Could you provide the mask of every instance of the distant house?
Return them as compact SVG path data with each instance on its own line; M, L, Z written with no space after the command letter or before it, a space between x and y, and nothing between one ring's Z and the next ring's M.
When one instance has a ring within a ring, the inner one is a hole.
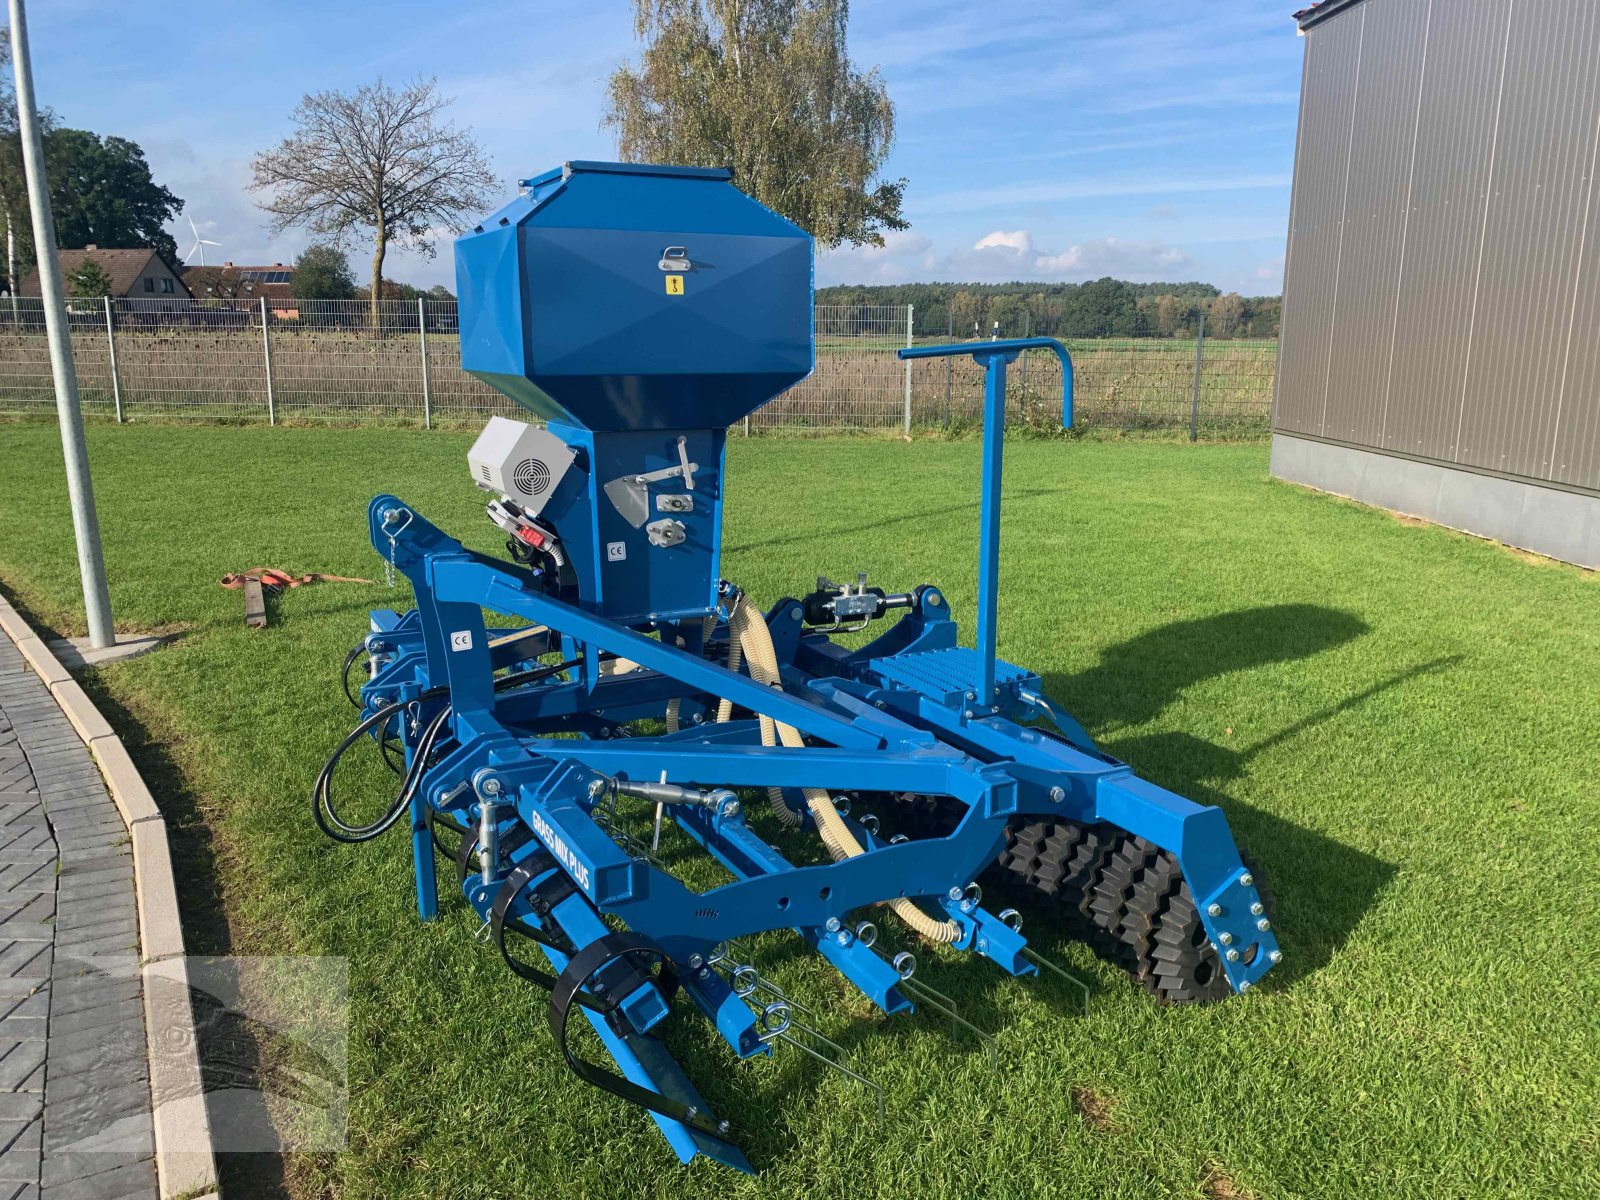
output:
M172 271L154 250L147 248L125 249L106 249L90 244L81 249L66 249L59 251L59 263L69 291L71 278L92 259L110 281L109 296L151 302L145 307L174 308L186 306L192 295L182 279ZM42 293L36 267L21 279L17 293L22 296L37 296Z
M299 316L298 307L283 303L292 298L293 267L282 263L266 265L242 265L226 262L219 266L191 266L184 269L183 277L196 299L247 301L254 305L264 298L275 316L281 319L293 319Z

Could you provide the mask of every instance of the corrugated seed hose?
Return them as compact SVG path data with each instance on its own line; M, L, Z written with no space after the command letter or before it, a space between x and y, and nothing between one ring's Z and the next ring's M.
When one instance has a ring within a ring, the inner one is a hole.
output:
M743 652L752 680L781 690L781 678L770 631L758 609L740 600L731 613L731 636ZM838 813L826 789L804 788L803 793L808 810L815 821L822 840L835 861L861 855L865 851ZM957 940L961 931L954 922L932 918L909 898L899 897L887 902L892 911L915 932L932 942L949 943ZM773 746L781 742L784 746L798 748L805 744L797 729L760 714L762 745ZM768 788L773 810L788 825L797 825L799 818L782 800L781 788Z

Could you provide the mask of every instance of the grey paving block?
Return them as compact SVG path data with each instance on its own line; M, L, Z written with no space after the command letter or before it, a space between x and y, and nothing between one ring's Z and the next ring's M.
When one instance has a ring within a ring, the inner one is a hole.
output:
M84 915L102 917L85 924L63 924L56 934L56 946L62 953L73 953L88 943L97 943L108 938L138 938L137 916L135 912L117 911L101 914L86 910ZM10 933L9 927L0 927L0 933Z
M43 1040L50 1031L48 1017L0 1017L0 1042L19 1041L33 1039Z
M4 948L0 950L0 976L27 975L49 971L52 958L51 946L47 943L11 941L4 942Z
M136 900L130 888L125 894L97 898L93 901L70 898L59 904L53 923L59 934L86 930L113 922L137 918Z
M62 1019L81 1011L124 999L139 999L143 993L138 977L115 979L101 979L83 982L73 987L62 981L50 989L50 1010L53 1019Z
M136 994L131 996L121 995L95 1006L87 1007L68 1013L55 1013L51 1020L50 1031L52 1039L61 1038L87 1030L101 1029L120 1021L136 1018L142 1019L143 1009L143 998Z
M7 1046L0 1054L0 1088L11 1091L42 1090L46 1048L43 1041L23 1041Z
M0 1017L45 1017L49 1015L49 994L44 990L11 997L0 996Z
M0 1092L0 1121L16 1121L27 1122L35 1119L43 1112L44 1098L39 1092Z
M83 1162L73 1167L83 1174L62 1176L60 1182L51 1182L51 1158L45 1158L45 1181L40 1194L43 1200L121 1200L144 1195L155 1196L156 1180L153 1162L148 1158L139 1160L127 1155L82 1155Z

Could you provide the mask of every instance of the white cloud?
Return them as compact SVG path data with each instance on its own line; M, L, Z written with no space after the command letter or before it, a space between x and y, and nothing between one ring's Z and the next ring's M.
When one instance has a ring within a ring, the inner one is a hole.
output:
M981 250L998 247L1014 250L1020 255L1026 255L1032 248L1031 234L1025 230L1017 231L994 231L981 238L974 246L974 250Z
M1260 264L1254 269L1254 278L1270 285L1273 291L1281 290L1283 282L1285 265L1285 257L1281 255Z

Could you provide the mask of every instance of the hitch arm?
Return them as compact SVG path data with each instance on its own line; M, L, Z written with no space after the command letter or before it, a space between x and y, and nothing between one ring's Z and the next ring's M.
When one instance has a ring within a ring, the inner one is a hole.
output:
M896 352L899 359L935 358L969 354L985 368L985 404L979 559L979 600L975 641L979 662L978 704L988 709L995 705L995 666L997 639L999 524L1005 408L1006 366L1028 348L1049 349L1061 360L1063 372L1063 428L1073 426L1073 364L1066 348L1053 338L1026 338L905 348Z

